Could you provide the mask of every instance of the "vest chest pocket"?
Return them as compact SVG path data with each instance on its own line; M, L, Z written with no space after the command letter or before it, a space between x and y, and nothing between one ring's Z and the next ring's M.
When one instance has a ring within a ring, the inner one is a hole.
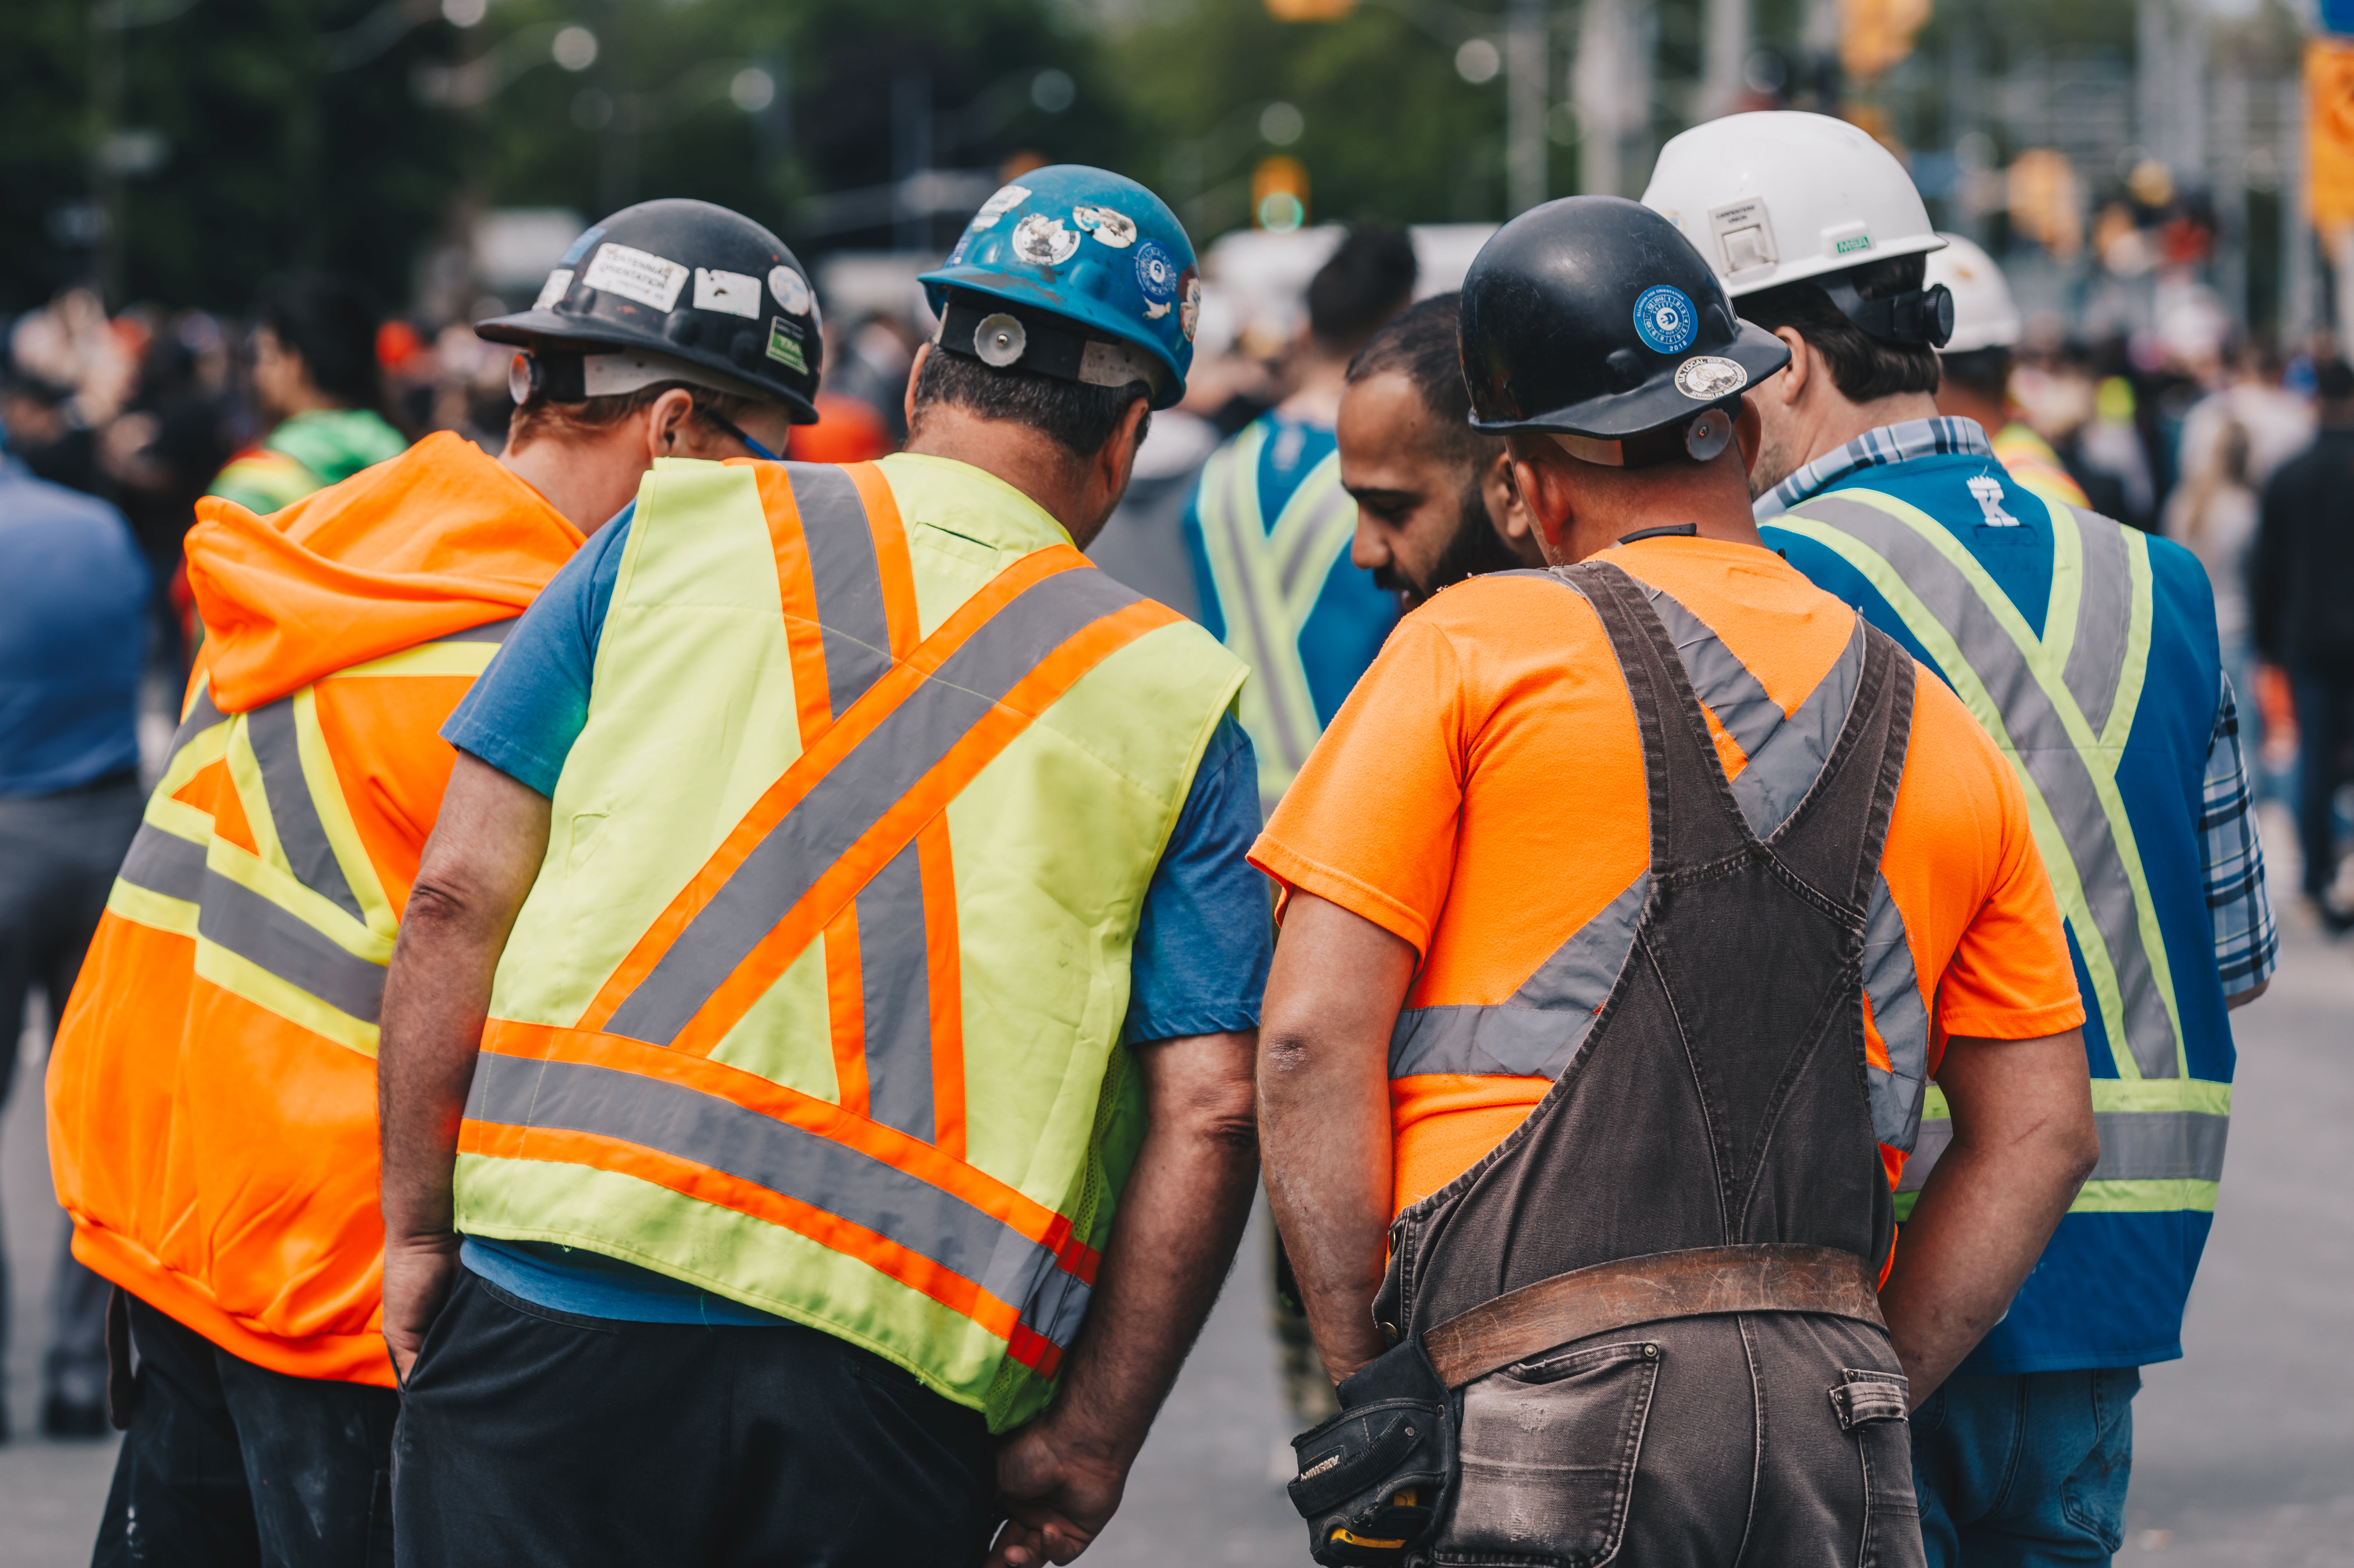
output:
M1662 1351L1655 1342L1633 1342L1550 1353L1516 1363L1465 1385L1459 1445L1460 1478L1454 1507L1437 1541L1433 1561L1447 1564L1524 1564L1539 1561L1575 1568L1607 1561L1617 1550L1630 1504L1639 1451Z
M1926 1563L1910 1455L1907 1382L1901 1374L1842 1368L1842 1383L1826 1391L1840 1426L1858 1446L1865 1514L1859 1568L1915 1568Z

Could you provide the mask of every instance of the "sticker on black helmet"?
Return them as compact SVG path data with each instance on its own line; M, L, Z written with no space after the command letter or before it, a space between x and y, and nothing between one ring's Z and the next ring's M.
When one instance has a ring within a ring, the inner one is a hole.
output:
M779 306L791 315L808 314L811 302L811 294L806 280L790 268L779 265L773 268L769 276L769 285Z
M1148 239L1136 248L1134 264L1139 286L1150 306L1158 305L1158 310L1148 308L1147 316L1155 318L1167 313L1167 309L1176 297L1179 281L1179 270L1167 250Z
M1633 313L1634 324L1639 339L1655 353L1678 354L1690 347L1697 333L1697 313L1691 299L1681 290L1665 284L1649 287L1638 298Z
M549 273L533 306L534 310L543 310L550 308L562 301L571 286L575 274L570 268L557 268Z
M599 247L579 281L588 287L621 297L665 313L673 310L690 272L686 267L658 255L610 241Z
M1748 377L1746 369L1729 358L1703 355L1685 360L1676 370L1674 379L1677 387L1685 397L1701 401L1714 401L1745 387Z
M991 228L1002 217L1029 196L1029 188L1010 184L1000 188L980 207L969 228L977 230Z
M1013 246L1018 259L1026 263L1042 266L1057 266L1068 260L1076 251L1082 238L1077 230L1065 228L1060 219L1035 213L1022 217L1013 234Z
M601 227L592 227L583 231L572 243L559 260L557 266L567 268L575 267L594 245L604 237L605 229Z
M786 317L771 317L771 327L766 350L767 357L784 365L796 373L806 375L808 371L807 360L799 338L789 329Z
M757 321L761 313L759 280L752 276L724 270L695 268L694 302L696 309L717 311Z
M1136 241L1138 235L1136 225L1126 216L1108 207L1094 207L1082 205L1074 208L1073 220L1077 228L1090 234L1099 242L1116 249L1126 249Z

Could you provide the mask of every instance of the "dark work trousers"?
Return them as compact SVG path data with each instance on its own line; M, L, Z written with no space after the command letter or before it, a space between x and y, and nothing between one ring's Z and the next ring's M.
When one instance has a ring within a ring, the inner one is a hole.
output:
M387 1568L392 1562L390 1447L399 1401L390 1390L344 1382L298 1378L245 1362L134 1297L130 1304L133 1340L140 1357L135 1404L120 1455L93 1557L93 1568L163 1563L183 1568Z
M2291 685L2299 744L2297 822L2303 863L2303 890L2309 898L2323 899L2335 879L2339 857L2336 827L2336 796L2349 779L2348 750L2354 746L2354 673L2302 667L2292 670Z
M1935 1568L2042 1568L2106 1564L2121 1545L2131 1465L2133 1398L2141 1384L2138 1368L1951 1376L1914 1414L1914 1463L1929 1562Z
M995 1522L993 1451L981 1415L923 1388L912 1374L836 1337L799 1326L706 1326L626 1322L577 1316L532 1304L466 1272L430 1330L405 1387L394 1470L398 1562L406 1568L503 1568L527 1563L620 1568L954 1568L981 1562Z
M123 855L139 824L144 799L134 776L127 774L48 796L0 799L0 1108L10 1097L29 992L43 991L52 1027L64 1008ZM94 1413L103 1403L105 1373L103 1312L110 1287L66 1254L60 1257L51 1302L52 1340L44 1361L45 1400ZM5 1367L9 1328L5 1248L0 1246L0 1367ZM55 1223L55 1208L45 1204L37 1216L18 1215L18 1223ZM0 1382L0 1433L5 1433L5 1382ZM27 1093L40 1094L37 1080L27 1084ZM70 1234L60 1223L61 1248Z
M1755 827L1725 777L1679 647L1641 588L1614 566L1589 564L1555 574L1588 599L1611 639L1643 736L1652 842L1642 906L1575 935L1562 950L1584 971L1614 977L1603 1005L1555 1012L1565 1065L1529 1118L1463 1176L1400 1213L1375 1317L1416 1334L1521 1287L1617 1259L1730 1245L1794 1244L1839 1249L1875 1270L1891 1247L1893 1205L1876 1144L1859 986L1871 900L1910 735L1914 665L1889 638L1861 625L1828 692L1852 691L1846 709L1821 713L1835 744L1753 750L1749 774L1780 780L1781 817ZM1438 1521L1433 1562L1500 1568L1585 1564L1910 1568L1924 1561L1900 1364L1882 1328L1829 1315L1764 1312L1683 1318L1611 1330L1555 1347L1467 1383L1460 1391L1459 1485Z

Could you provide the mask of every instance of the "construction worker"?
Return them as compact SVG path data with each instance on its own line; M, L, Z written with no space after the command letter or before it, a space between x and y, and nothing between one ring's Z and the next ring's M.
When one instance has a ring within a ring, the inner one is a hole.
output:
M1925 253L1925 288L1945 287L1952 302L1953 325L1946 341L1937 347L1941 376L1934 397L1940 416L1974 421L1987 433L1997 459L2019 483L2054 504L2089 509L2087 494L2050 444L2019 418L2009 392L2014 349L2022 334L2020 316L2000 269L1982 249L1960 234L1939 233L1945 248Z
M519 346L509 443L499 460L446 432L265 518L229 501L206 501L188 546L196 599L209 630L181 723L64 1019L48 1076L50 1146L58 1190L75 1224L74 1255L117 1287L109 1402L127 1427L94 1561L348 1564L390 1561L389 1477L397 1395L383 1334L375 1062L385 972L454 757L435 733L535 595L629 498L655 458L741 456L812 415L817 332L800 264L770 233L725 208L674 199L628 207L582 235L533 311L481 323L482 336Z
M1882 635L1759 546L1743 470L1760 444L1752 407L1791 356L1769 334L1737 324L1708 267L1666 220L1630 201L1591 196L1548 203L1510 222L1482 249L1463 286L1461 351L1477 428L1503 435L1551 571L1495 572L1453 587L1405 618L1317 748L1252 854L1288 895L1267 1001L1259 1084L1268 1187L1343 1414L1295 1441L1302 1473L1290 1488L1320 1562L1919 1563L1905 1415L1998 1318L2095 1154L2073 980L2019 787L1964 706ZM1892 1198L1930 1075L1953 1101L1958 1135L1892 1263Z
M2211 588L2190 551L2034 492L2002 469L1978 424L1936 412L1945 301L1924 282L1924 257L1943 244L1894 157L1855 127L1817 115L1737 115L1687 132L1664 149L1645 202L1674 214L1717 269L1744 319L1776 334L1792 353L1792 368L1755 393L1765 451L1750 476L1766 542L1941 675L2001 748L2024 795L2070 939L2102 1143L2101 1162L2005 1317L1924 1414L1915 1462L1932 1561L2103 1562L2119 1541L2130 1460L2130 1404L2142 1365L2179 1356L2180 1317L2214 1210L2230 1108L2233 1051L2226 1011L2262 994L2277 952L2230 685L2221 672ZM1899 1201L1907 1246L1962 1133L1933 1090Z
M1543 565L1530 516L1512 485L1509 453L1502 439L1475 429L1458 353L1459 294L1450 291L1417 302L1379 330L1350 363L1336 426L1341 484L1357 505L1351 560L1412 609L1445 587L1487 571Z
M256 443L237 453L214 479L207 493L233 502L257 514L270 514L318 490L400 453L409 443L381 416L382 387L376 349L382 313L366 290L354 281L310 275L284 283L263 300L251 336L253 397L270 428Z
M659 467L588 568L550 588L447 730L461 755L393 964L384 1037L387 1336L406 1380L394 1505L405 1563L978 1563L1008 1513L994 1561L1016 1568L1070 1561L1100 1529L1238 1243L1257 1169L1250 1076L1268 940L1266 890L1243 859L1258 820L1248 741L1228 715L1246 672L1197 625L1119 585L1078 553L1119 501L1151 410L1181 397L1199 307L1193 250L1172 213L1140 185L1067 164L1027 172L988 200L928 287L941 324L910 380L907 450L874 464Z
M1295 349L1292 388L1283 400L1212 453L1183 524L1199 586L1201 619L1253 672L1240 711L1257 758L1263 804L1271 810L1321 732L1381 646L1398 616L1394 589L1377 585L1350 560L1354 507L1340 483L1335 426L1348 364L1377 327L1407 306L1417 273L1411 241L1397 230L1371 226L1353 228L1309 284L1306 326Z

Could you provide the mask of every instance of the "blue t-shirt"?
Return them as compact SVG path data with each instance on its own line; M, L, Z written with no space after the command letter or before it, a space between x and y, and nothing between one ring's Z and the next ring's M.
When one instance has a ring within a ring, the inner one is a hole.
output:
M2221 693L2211 588L2198 559L2178 544L2148 540L2154 608L2146 681L2114 777L2130 820L2174 983L2190 1077L2229 1083L2235 1054L2216 960L2199 832L2207 756ZM2005 1317L1962 1364L1960 1372L2005 1373L2141 1365L2179 1357L2180 1318L2213 1215L2188 1208L2160 1212L2073 1212L2066 1215ZM1987 455L1951 452L1861 467L1831 481L1823 493L1856 487L1889 494L1934 517L1988 575L2039 638L2051 599L2055 545L2050 508ZM1849 603L1932 671L1940 665L1871 581L1836 552L1765 518L1760 535L1818 586ZM2092 1076L2113 1079L2119 1074L2073 929L2067 936L2079 986L2088 1003L2084 1033ZM1974 482L2011 522L1995 526Z
M1144 898L1131 955L1131 992L1121 1037L1125 1044L1255 1027L1272 953L1271 902L1266 882L1244 857L1261 827L1255 761L1247 736L1230 713L1218 722ZM444 739L551 798L569 751L587 723L594 661L634 514L633 504L600 531L564 567L510 632L499 653L440 730ZM671 1277L585 1251L554 1245L469 1238L461 1252L467 1267L505 1290L557 1310L624 1320L723 1324L769 1324L784 1321Z
M122 515L105 502L36 477L14 458L0 455L0 589L8 600L0 619L0 797L35 797L64 791L137 767L136 698L147 648L150 572Z

